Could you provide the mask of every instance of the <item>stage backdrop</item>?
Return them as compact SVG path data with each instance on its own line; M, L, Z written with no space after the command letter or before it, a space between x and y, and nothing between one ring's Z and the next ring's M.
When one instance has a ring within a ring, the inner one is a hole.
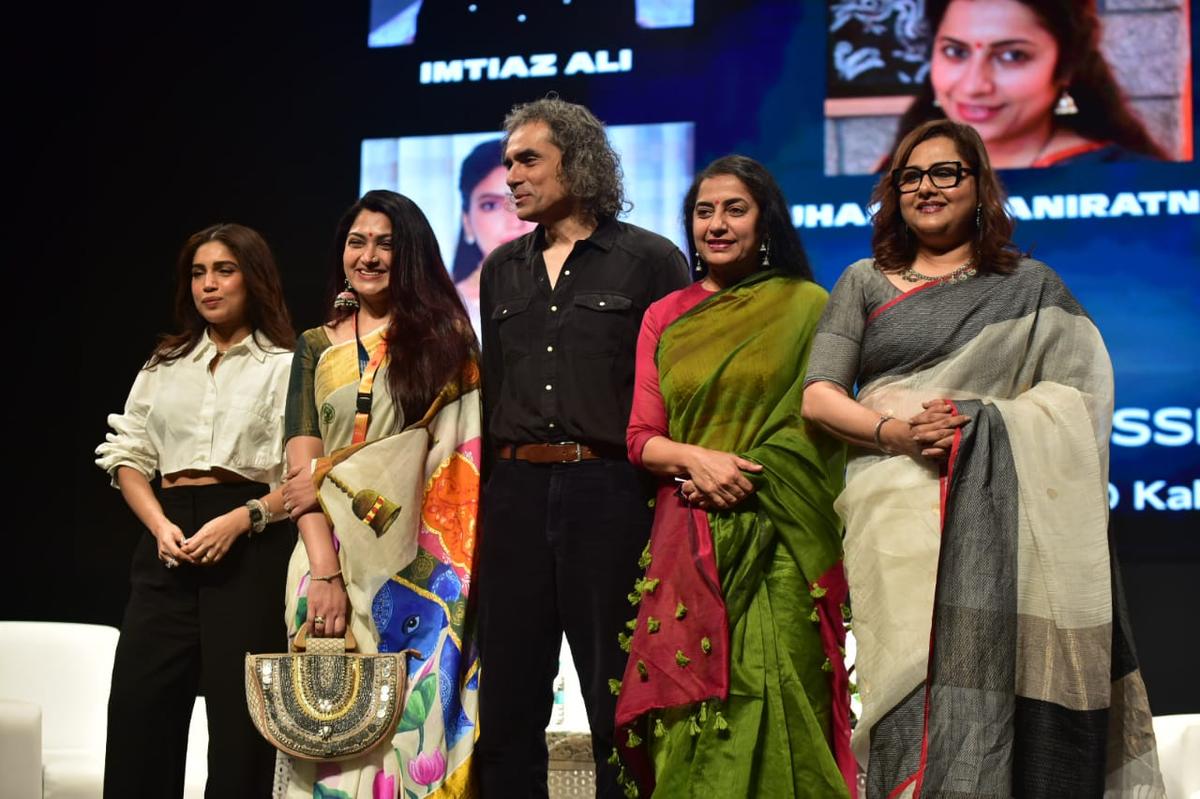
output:
M157 333L169 330L174 257L185 236L215 221L239 221L261 230L277 253L298 329L324 319L323 291L338 256L329 249L337 216L363 189L386 185L413 194L427 211L465 296L486 242L511 233L503 214L503 187L476 181L463 192L463 163L477 146L491 147L510 106L552 92L587 105L614 130L635 205L628 218L686 244L678 203L691 174L713 158L736 151L762 160L780 180L821 284L830 287L847 264L869 253L869 195L902 116L930 79L931 26L920 1L574 0L570 3L360 1L349 5L210 3L164 5L151 18L116 6L97 14L83 64L66 72L88 88L82 113L49 115L56 147L45 159L64 168L63 186L85 185L83 205L72 200L43 220L46 231L78 226L89 244L76 258L82 295L60 345L37 346L39 374L67 369L75 414L69 425L18 423L35 439L13 453L38 483L50 521L17 533L14 565L39 590L22 590L5 603L5 615L118 623L127 587L129 551L142 531L91 460L107 414L118 410ZM1200 711L1194 620L1200 562L1200 354L1200 169L1193 160L1195 2L1099 0L1102 51L1135 113L1159 145L1161 157L1147 158L1122 149L1085 153L1043 169L1005 169L1018 244L1057 269L1097 322L1113 357L1117 378L1110 499L1139 646L1155 712ZM64 268L16 283L16 300L52 302ZM981 72L1038 56L989 47ZM1000 116L1001 102L965 108L985 122ZM62 460L69 460L73 490L63 490ZM65 266L70 250L41 248Z
M770 167L782 186L821 283L829 288L846 265L868 254L871 189L905 111L929 80L942 84L928 57L934 49L965 63L976 55L955 50L951 15L938 32L921 2L806 2L694 3L689 0L625 3L576 2L533 9L519 2L483 2L467 5L373 0L368 45L379 50L416 112L396 124L387 137L363 141L359 189L390 188L412 195L430 216L449 265L457 250L471 187L462 187L462 160L497 124L491 118L468 130L441 124L428 109L480 107L541 96L551 90L588 105L611 129L624 163L632 210L627 218L686 245L678 207L692 167L732 151L755 157ZM1122 551L1200 555L1200 357L1194 344L1200 337L1200 171L1192 159L1190 18L1187 6L1166 3L1152 11L1108 1L1099 14L1101 50L1135 114L1161 148L1160 158L1100 145L1047 167L1003 170L1019 245L1058 271L1098 324L1113 357L1117 383L1109 498ZM999 87L964 111L988 125L1027 101L1005 74L1053 56L1033 43L994 45L974 30L979 67ZM1021 39L1034 13L1014 0L989 0L1008 19L997 40Z

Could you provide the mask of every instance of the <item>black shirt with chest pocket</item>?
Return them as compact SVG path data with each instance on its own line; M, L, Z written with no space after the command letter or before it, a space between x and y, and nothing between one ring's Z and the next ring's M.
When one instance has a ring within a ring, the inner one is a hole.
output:
M586 444L608 457L624 457L625 435L632 400L636 342L644 312L651 303L690 283L686 260L676 246L662 236L614 219L602 222L589 238L576 243L551 289L543 259L544 235L542 228L497 248L485 262L481 279L481 297L484 421L489 450L508 444L575 442Z

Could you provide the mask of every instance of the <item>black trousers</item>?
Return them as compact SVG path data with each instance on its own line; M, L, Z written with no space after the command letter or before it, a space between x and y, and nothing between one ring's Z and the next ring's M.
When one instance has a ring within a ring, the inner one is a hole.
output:
M483 491L478 580L482 675L480 690L480 735L475 752L484 799L521 799L547 796L547 750L544 737L553 704L553 686L562 634L566 634L580 679L592 735L598 798L623 796L616 782L616 768L606 763L613 748L615 700L607 680L622 677L627 655L618 647L617 635L636 611L626 600L642 570L636 564L646 543L652 519L652 484L647 475L624 461L603 459L570 464L537 465L519 461L498 461Z
M109 705L104 787L105 797L164 799L182 796L189 723L196 695L205 695L209 736L207 797L268 797L272 787L275 750L260 736L248 717L244 689L244 655L248 652L283 652L288 644L283 616L287 564L297 538L290 522L278 522L254 537L240 536L220 562L210 567L185 564L169 570L157 557L156 541L147 532L141 536L132 560L130 596L115 657ZM209 519L267 493L266 485L245 483L171 488L158 492L165 514L190 537Z

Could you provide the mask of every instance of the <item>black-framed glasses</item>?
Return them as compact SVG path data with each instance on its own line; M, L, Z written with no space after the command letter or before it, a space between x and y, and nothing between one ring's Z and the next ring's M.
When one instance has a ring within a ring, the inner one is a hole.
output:
M961 181L964 176L972 174L972 170L965 166L959 161L936 162L927 169L921 169L917 167L906 167L892 171L892 180L899 193L910 193L918 190L924 176L928 175L930 181L934 187L945 189L956 187Z

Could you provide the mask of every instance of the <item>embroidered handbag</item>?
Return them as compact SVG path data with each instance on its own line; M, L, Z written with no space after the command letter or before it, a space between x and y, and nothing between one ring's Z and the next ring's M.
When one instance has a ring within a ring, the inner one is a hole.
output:
M355 654L356 641L348 628L345 639L307 637L306 625L301 626L294 639L292 653L245 655L245 686L249 713L260 734L281 752L303 760L334 761L354 757L393 737L402 714L407 680L407 656L413 649L398 653Z

